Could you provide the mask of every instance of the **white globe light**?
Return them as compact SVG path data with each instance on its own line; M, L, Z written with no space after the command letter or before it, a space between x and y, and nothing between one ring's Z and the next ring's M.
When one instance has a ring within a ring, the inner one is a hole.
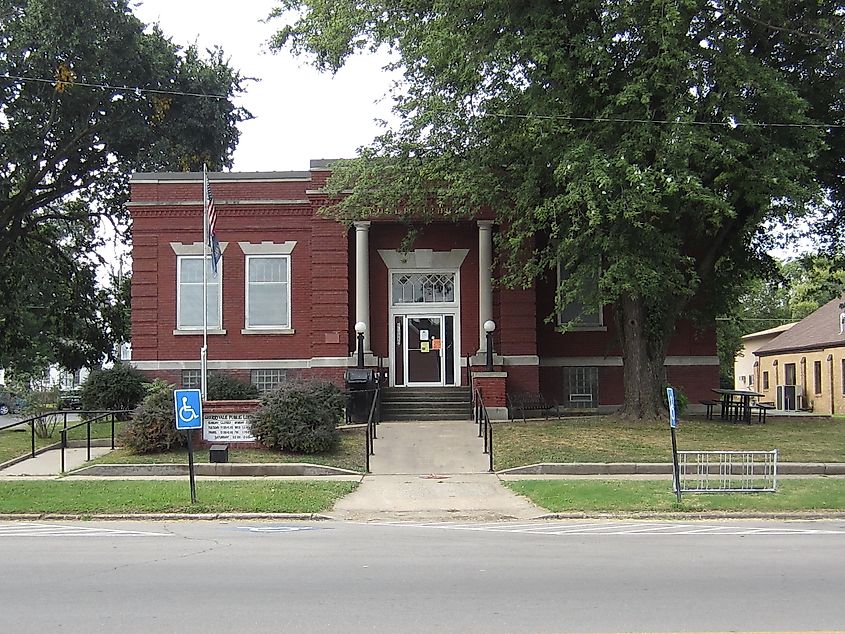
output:
M366 324L360 321L355 324L354 328L356 333L359 334L364 334L366 330Z
M483 326L486 333L491 333L495 330L496 326L495 322L491 320L486 320Z

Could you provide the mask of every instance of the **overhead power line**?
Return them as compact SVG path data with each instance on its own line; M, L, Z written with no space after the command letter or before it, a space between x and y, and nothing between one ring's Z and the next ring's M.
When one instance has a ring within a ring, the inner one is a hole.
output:
M564 115L525 114L509 113L497 113L484 113L482 116L491 117L532 119L561 120L581 122L626 123L669 125L712 126L733 128L746 127L771 128L845 128L845 124L829 123L802 123L768 122L742 122L738 121L714 122L687 120L669 120L614 117L583 117Z
M74 82L66 82L72 87L78 86L82 87L135 93L140 94L144 93L179 96L200 97L218 99L228 99L228 95L222 95L159 89L146 88L126 86L119 86L103 84L98 84L72 81ZM3 74L0 79L7 79L28 82L55 85L58 81L55 79L49 79Z
M618 117L588 117L552 114L506 113L493 112L480 114L484 117L554 120L580 122L607 123L622 123L668 125L710 126L730 128L751 127L756 128L841 129L845 128L845 124L831 123L750 122L732 121L716 122L685 120L649 119ZM201 97L217 99L228 99L228 95L221 95L157 89L78 82L67 82L72 87L78 86L97 89L131 92L138 94L146 93L178 96ZM58 80L3 74L0 79L6 79L55 85Z

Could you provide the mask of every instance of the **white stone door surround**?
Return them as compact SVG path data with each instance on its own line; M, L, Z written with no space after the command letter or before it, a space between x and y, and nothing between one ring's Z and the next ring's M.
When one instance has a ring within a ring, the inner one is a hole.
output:
M389 299L388 341L393 342L395 321L397 316L420 315L450 315L454 317L454 365L455 386L460 384L461 355L460 330L460 269L469 249L453 249L449 251L436 251L429 249L417 249L406 253L395 250L382 249L378 251L388 270L387 285L387 295ZM454 300L450 302L397 303L393 295L393 280L396 273L441 273L454 275ZM390 386L396 386L396 358L395 345L389 345L390 355Z

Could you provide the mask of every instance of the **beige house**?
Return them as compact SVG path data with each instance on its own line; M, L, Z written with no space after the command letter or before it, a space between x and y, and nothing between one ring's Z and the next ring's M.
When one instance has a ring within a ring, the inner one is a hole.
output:
M758 382L755 369L757 364L757 358L754 353L784 332L790 329L797 321L761 331L748 334L741 338L742 346L735 358L734 375L734 389L741 390L755 390Z
M845 295L829 302L795 325L755 351L756 361L754 371L755 390L764 394L759 400L773 402L778 410L791 411L805 410L820 414L845 413L845 315L841 306L845 301Z

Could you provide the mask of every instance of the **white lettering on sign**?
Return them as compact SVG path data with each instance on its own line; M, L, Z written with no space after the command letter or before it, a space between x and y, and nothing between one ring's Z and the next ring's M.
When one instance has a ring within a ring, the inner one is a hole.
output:
M252 433L251 426L251 415L243 413L215 413L203 415L203 439L210 442L254 442L255 438Z

